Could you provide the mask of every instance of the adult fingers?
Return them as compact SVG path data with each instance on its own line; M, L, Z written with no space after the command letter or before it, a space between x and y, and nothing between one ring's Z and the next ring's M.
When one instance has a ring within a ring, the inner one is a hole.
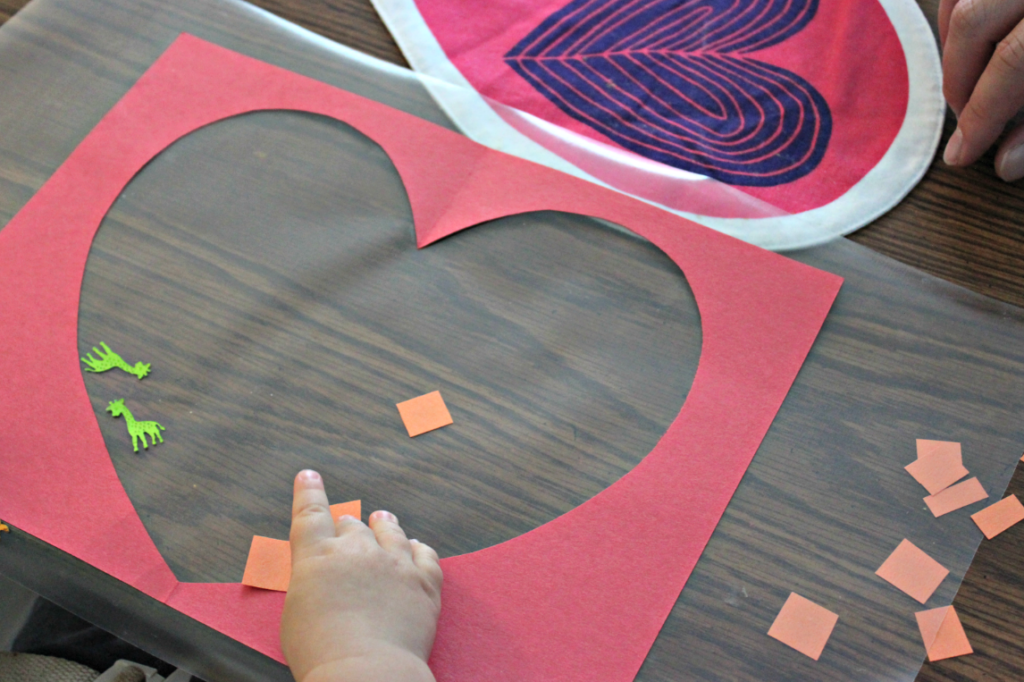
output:
M335 537L335 526L329 508L329 504L322 479L316 471L304 470L297 475L294 482L294 492L290 538L293 560L308 552L318 541Z
M435 550L417 540L411 540L412 557L414 564L429 577L436 587L440 587L443 579L442 569L439 564L439 558Z
M947 101L958 117L971 98L982 75L993 56L993 50L1013 29L1024 17L1024 0L958 0L950 7L947 32L943 45L943 88Z
M1005 181L1011 182L1024 177L1024 124L1018 126L1006 136L1000 146L995 159L995 168L999 177Z
M372 513L369 518L369 525L375 536L379 545L387 551L411 555L411 546L403 530L400 526L396 517L388 511L379 510Z
M940 39L940 43L944 48L948 32L951 12L959 0L940 0L938 15L938 22Z
M1002 132L1006 124L1024 105L1024 22L1017 25L1009 35L999 43L991 59L958 119L958 127L948 144L943 159L950 165L969 165L979 158L996 140Z

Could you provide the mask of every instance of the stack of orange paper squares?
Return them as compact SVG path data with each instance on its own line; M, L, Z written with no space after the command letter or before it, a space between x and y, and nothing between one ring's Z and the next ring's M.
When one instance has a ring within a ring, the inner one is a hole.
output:
M923 500L934 516L938 517L988 498L988 494L976 477L957 483L970 473L963 465L960 443L918 439L917 444L918 459L904 468L930 493ZM949 572L905 539L876 573L922 603L927 600ZM974 653L954 608L947 606L915 613L929 662ZM1012 495L972 515L972 519L989 540L1024 518L1024 508L1016 497Z
M936 518L988 498L988 494L976 477L962 480L970 474L963 464L961 443L920 439L916 441L917 459L905 467L906 471L928 491L929 495L922 499ZM795 593L791 593L768 632L770 636L815 660L819 659L838 620L838 615ZM906 538L897 547L876 571L877 575L922 604L928 601L948 575L950 571ZM936 661L974 653L953 605L919 612L915 615L929 661ZM989 539L1024 519L1024 505L1012 495L972 515L972 519Z
M923 500L936 518L987 498L988 494L981 485L977 477L952 485L969 474L968 470L963 466L961 444L955 442L937 441L917 439L917 460L904 467L930 494Z

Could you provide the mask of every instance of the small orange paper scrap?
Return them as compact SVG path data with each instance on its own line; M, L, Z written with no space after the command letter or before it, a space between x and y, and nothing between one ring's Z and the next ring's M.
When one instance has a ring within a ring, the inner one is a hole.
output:
M8 534L10 530L8 526L2 523L0 523L0 532L8 532Z
M242 581L243 585L269 590L287 592L291 571L291 561L290 546L288 540L280 540L254 535Z
M905 538L876 572L877 575L924 605L948 574L948 570Z
M410 437L414 437L433 430L452 424L453 420L441 396L440 391L435 391L397 404L397 408Z
M961 456L961 444L957 442L928 440L924 439L916 439L917 458L921 459L937 453L956 453L957 458Z
M811 658L818 660L839 618L836 614L794 592L790 594L767 634L772 637Z
M330 510L335 523L342 516L348 515L361 520L361 499L349 502L336 504L330 506Z
M976 477L952 486L936 494L924 498L924 501L935 517L939 517L947 513L957 510L974 503L987 498L988 494L984 489Z
M291 560L290 545L287 540L279 540L255 535L252 541L242 582L243 585L275 591L287 592L291 573ZM336 522L342 515L349 515L361 520L361 499L329 506L332 517Z
M1010 495L1002 500L972 515L972 519L988 539L993 538L1017 523L1024 519L1024 507L1015 495Z
M973 650L967 638L962 625L953 606L948 606L920 612L915 614L929 660L933 662L964 655L972 654Z
M930 495L937 494L969 473L962 463L961 443L934 441L917 440L919 458L904 468L922 485L926 488Z

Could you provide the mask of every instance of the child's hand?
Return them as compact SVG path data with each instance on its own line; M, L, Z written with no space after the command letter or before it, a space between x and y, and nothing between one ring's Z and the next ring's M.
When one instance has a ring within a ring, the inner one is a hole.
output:
M321 477L314 471L302 471L295 479L291 534L292 574L286 599L281 632L283 650L294 677L300 682L432 682L434 678L426 663L432 648L439 611L442 576L437 554L424 544L408 540L393 514L379 510L369 516L370 527L351 517L344 517L334 524Z

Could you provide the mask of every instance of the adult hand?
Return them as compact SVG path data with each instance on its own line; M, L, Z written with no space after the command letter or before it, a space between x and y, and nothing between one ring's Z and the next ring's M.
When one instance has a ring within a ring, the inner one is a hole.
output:
M281 627L282 648L293 674L298 682L434 682L428 664L439 613L442 576L436 552L424 544L408 540L397 519L389 512L377 511L369 516L369 527L350 515L333 522L321 477L314 471L302 471L295 479L291 535L292 571Z
M958 126L944 151L944 162L954 166L966 166L976 161L994 144L1010 121L1024 105L1024 0L940 0L939 15L940 38L943 49L944 95L958 118ZM995 161L996 172L1003 180L1010 181L1024 177L1024 125L1019 125L1009 132L1000 144Z

